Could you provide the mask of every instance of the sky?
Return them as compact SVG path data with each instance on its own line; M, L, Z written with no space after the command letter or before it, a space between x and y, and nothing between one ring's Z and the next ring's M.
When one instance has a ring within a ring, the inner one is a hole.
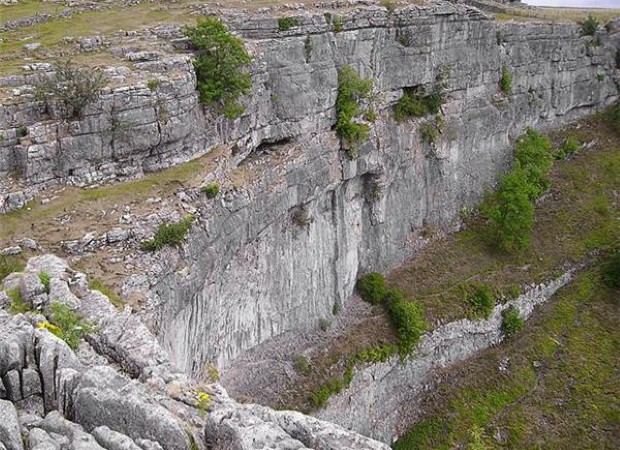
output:
M620 8L620 0L521 0L525 3L538 6L549 6L580 7L616 8Z

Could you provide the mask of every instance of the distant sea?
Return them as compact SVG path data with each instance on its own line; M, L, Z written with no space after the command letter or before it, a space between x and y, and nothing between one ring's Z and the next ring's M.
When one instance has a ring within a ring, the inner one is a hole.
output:
M620 0L521 0L526 4L538 6L567 7L599 8L616 8L620 9Z

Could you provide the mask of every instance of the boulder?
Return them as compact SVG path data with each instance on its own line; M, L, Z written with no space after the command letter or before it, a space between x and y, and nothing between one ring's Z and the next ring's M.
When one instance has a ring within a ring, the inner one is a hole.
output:
M4 400L0 400L0 443L3 443L7 450L23 450L23 446L20 429L17 412L14 406L11 402Z
M91 433L95 438L99 444L108 450L142 450L132 439L105 426L94 428Z
M32 428L28 434L28 445L31 450L61 450L61 445L50 436L47 432L40 428Z

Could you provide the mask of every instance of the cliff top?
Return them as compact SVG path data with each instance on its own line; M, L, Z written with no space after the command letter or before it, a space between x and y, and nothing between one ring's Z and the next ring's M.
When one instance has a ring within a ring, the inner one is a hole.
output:
M109 51L116 45L130 46L139 49L153 49L152 31L166 33L165 26L192 24L198 15L215 14L234 17L240 14L270 18L286 16L300 16L310 12L323 11L344 13L354 8L384 8L390 12L409 5L426 6L445 3L437 0L352 0L324 1L302 0L292 3L276 0L260 0L204 1L180 0L172 2L162 1L128 1L109 0L95 3L83 0L72 1L64 0L43 1L35 0L4 0L0 5L0 76L20 73L29 64L48 61L56 57L71 55L79 63L99 66L117 64L123 61L118 52ZM620 10L586 10L562 8L545 9L514 7L485 0L468 0L454 3L474 5L491 13L499 20L581 20L591 13L604 23L620 15Z

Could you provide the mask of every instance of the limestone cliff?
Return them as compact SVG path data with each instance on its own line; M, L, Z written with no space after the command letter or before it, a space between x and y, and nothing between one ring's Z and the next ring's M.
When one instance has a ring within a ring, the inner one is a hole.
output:
M198 218L182 251L166 249L153 257L143 256L142 288L147 292L149 322L175 363L195 375L206 361L221 365L243 351L287 330L314 326L350 296L358 272L392 268L413 253L421 228L450 229L462 208L473 205L511 161L510 144L527 126L550 127L592 112L618 99L616 56L620 35L617 22L593 36L581 36L578 25L567 23L500 23L472 8L441 2L410 6L391 12L379 6L352 8L326 15L321 12L299 12L295 27L281 32L274 14L242 14L222 11L225 22L243 38L254 57L252 94L245 99L245 114L234 122L214 117L199 106L189 54L179 55L184 46L177 27L163 26L144 32L140 38L153 45L153 52L132 52L112 40L108 46L133 64L131 70L118 67L107 69L111 84L98 103L90 106L81 120L64 121L35 101L29 84L36 75L8 77L0 82L8 96L0 108L0 172L3 176L0 210L20 206L40 188L58 183L84 184L151 171L193 158L223 144L231 148L226 167L237 166L236 176L220 168L205 178L217 180L227 189L216 202L206 202L198 189L187 194ZM357 159L349 161L333 131L338 68L346 64L374 80L377 120ZM420 121L394 122L391 107L408 87L431 86L440 71L447 74L447 102L442 106L447 126L436 143L425 143L420 136ZM505 95L497 87L503 66L512 76L513 91ZM293 217L300 208L309 220L299 225ZM159 80L155 90L147 86L151 78Z

